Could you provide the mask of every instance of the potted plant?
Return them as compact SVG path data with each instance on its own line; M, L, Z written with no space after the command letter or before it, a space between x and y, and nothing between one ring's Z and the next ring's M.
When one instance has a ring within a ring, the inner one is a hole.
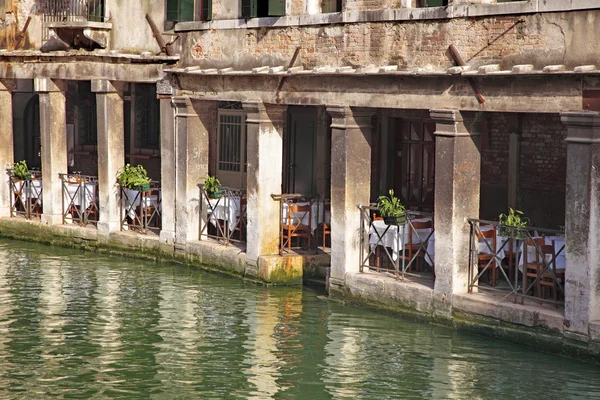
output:
M120 186L129 189L135 189L142 192L146 192L150 189L150 185L151 179L147 176L147 172L142 165L134 166L127 164L117 173L117 181Z
M405 225L407 221L406 220L405 208L400 199L394 196L394 191L389 189L389 196L380 196L378 199L378 208L380 213L383 218L386 225Z
M29 180L33 177L29 170L27 164L25 160L23 160L13 164L12 168L12 172L13 176L19 179L24 180Z
M509 215L503 213L499 215L499 219L500 225L498 231L499 235L509 237L513 239L522 240L527 236L527 228L529 224L529 219L525 217L522 211L509 208Z
M221 183L217 177L208 175L205 179L204 185L204 189L206 193L209 198L217 199L221 198L223 194L223 190L221 190Z

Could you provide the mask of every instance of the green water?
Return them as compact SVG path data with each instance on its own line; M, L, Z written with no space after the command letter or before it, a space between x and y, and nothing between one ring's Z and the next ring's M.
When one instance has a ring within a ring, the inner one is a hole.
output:
M502 343L359 308L349 307L325 300L310 289L267 288L186 268L105 257L15 242L0 242L0 399L68 398L243 399L411 399L429 398L484 399L561 399L600 398L600 368Z

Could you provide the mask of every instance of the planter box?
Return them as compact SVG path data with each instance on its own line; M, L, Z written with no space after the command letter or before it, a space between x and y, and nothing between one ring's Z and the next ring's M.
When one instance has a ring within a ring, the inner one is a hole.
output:
M148 183L149 184L139 185L141 186L137 186L133 189L140 191L141 192L146 192L150 190L150 184Z
M387 225L393 225L402 226L406 224L407 220L406 215L401 216L385 217L384 218L384 223Z

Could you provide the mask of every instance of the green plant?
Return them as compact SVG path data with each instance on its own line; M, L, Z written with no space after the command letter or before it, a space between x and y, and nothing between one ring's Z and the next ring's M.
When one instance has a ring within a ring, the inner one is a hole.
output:
M215 177L217 176L212 176L208 175L205 179L204 186L204 188L207 194L211 197L217 192L218 192L221 186L219 179Z
M17 178L26 180L31 178L31 174L29 171L27 164L25 160L21 160L23 161L16 162L13 164L12 171L13 175Z
M394 190L389 190L389 196L379 196L378 201L378 208L382 217L400 217L405 215L405 208L400 199L394 196Z
M526 236L526 229L529 224L529 219L525 217L522 211L509 208L509 215L502 213L499 216L499 223L500 221L499 234L502 236L508 236L516 238L522 238Z
M145 169L142 165L134 166L127 164L117 172L117 181L120 186L129 189L146 186L150 184L151 180L147 175L147 171Z

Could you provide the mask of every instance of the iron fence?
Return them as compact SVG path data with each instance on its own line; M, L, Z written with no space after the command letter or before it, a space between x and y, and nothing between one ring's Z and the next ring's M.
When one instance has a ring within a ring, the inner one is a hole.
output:
M555 305L564 304L564 273L566 265L564 232L556 230L535 227L519 228L507 227L494 221L468 219L470 226L468 289L471 294L474 290L489 291L501 291L514 296L514 302L520 300L522 304L525 298L532 298L539 302L549 302ZM544 291L552 291L552 299L545 299ZM484 277L488 275L487 284L484 284Z
M128 230L146 234L150 232L157 233L161 230L162 222L162 200L160 182L152 181L148 190L140 188L129 189L122 187L120 188L121 204L121 230Z
M231 243L246 243L247 211L247 195L245 190L226 187L220 187L220 195L210 197L203 184L199 184L200 196L200 219L199 236L200 240L209 238L214 239L227 246Z
M406 224L389 224L377 215L379 210L376 204L359 205L360 213L359 246L360 261L359 269L362 273L366 269L381 272L392 273L397 279L412 275L416 275L413 269L428 269L424 264L428 264L434 277L434 247L433 243L434 237L433 214L424 212L406 211Z
M41 172L33 170L29 171L30 179L21 179L14 176L13 172L10 168L7 172L9 179L10 207L11 218L19 216L29 219L40 219L43 212L43 201L42 197L43 191Z
M62 196L63 224L71 223L83 226L88 225L92 225L97 226L99 218L98 178L94 176L90 176L78 174L59 174L62 184Z

